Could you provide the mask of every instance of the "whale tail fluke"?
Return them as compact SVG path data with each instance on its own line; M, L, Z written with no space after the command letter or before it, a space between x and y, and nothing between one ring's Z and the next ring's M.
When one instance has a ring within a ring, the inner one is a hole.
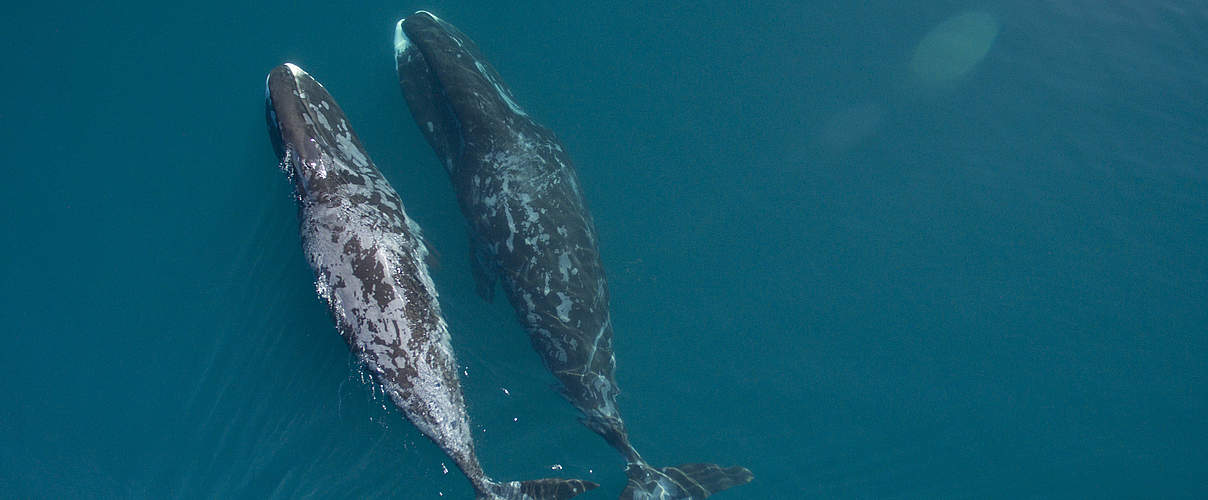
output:
M599 487L598 483L575 479L547 478L537 480L490 483L488 491L478 493L478 500L566 500L586 491Z
M621 500L702 500L713 494L723 490L750 482L753 478L751 471L743 467L735 466L724 468L716 464L704 463L695 463L659 468L651 467L642 463L631 463L627 469L628 483L620 496Z

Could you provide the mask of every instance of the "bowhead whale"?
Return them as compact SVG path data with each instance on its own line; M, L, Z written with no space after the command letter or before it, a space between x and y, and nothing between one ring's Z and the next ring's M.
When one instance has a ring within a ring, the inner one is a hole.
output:
M400 198L375 167L339 106L319 82L293 64L284 64L269 73L266 83L266 114L272 143L282 168L293 181L299 207L300 229L305 256L315 273L317 293L326 301L339 332L402 413L453 460L471 483L479 499L502 500L565 499L597 486L593 483L562 478L519 482L494 482L484 474L476 456L447 327L442 316L436 290L424 262L427 254L419 226L407 216Z
M598 249L596 230L586 206L571 159L553 133L528 115L519 105L498 73L479 51L476 44L454 26L423 10L398 22L395 35L396 62L400 84L414 120L449 174L471 233L471 263L480 296L490 301L496 282L500 283L536 350L559 383L562 394L584 415L580 420L625 456L628 480L622 499L701 499L727 488L748 482L754 477L748 469L703 463L658 468L650 466L632 446L618 408L608 288Z

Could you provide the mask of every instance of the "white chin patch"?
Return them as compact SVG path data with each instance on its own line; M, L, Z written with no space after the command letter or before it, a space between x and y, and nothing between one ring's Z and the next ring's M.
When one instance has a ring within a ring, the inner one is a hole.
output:
M404 20L400 19L396 25L394 36L394 45L396 57L400 56L405 53L413 47L413 45L406 36L403 29L403 24Z

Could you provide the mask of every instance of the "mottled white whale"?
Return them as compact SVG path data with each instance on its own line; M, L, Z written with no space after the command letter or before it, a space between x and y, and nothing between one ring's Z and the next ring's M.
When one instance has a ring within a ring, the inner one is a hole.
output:
M626 457L628 481L622 499L702 499L718 491L752 480L749 469L702 463L659 468L650 466L629 443L628 432L618 410L608 288L598 249L595 226L584 201L573 162L551 130L536 122L518 105L504 81L469 38L452 25L422 10L400 21L395 29L396 62L401 87L415 121L447 170L470 228L473 249L472 264L480 295L489 300L498 280L528 333L534 348L560 383L562 394L585 416L580 420Z
M472 484L479 499L504 500L565 499L597 486L581 480L549 479L520 482L494 482L484 474L476 456L448 332L425 262L427 252L418 225L406 215L400 198L375 167L337 103L317 81L295 65L285 64L269 73L266 84L266 112L271 140L283 168L293 181L299 206L300 228L305 255L315 273L318 293L326 302L340 333L403 414L454 461Z

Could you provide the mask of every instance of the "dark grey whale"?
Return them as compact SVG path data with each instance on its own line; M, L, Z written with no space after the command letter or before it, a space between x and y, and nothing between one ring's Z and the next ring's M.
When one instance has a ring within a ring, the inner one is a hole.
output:
M422 10L398 22L395 35L396 61L401 87L414 119L451 178L462 212L470 225L473 270L480 296L490 301L496 282L500 282L536 350L559 383L563 395L585 416L580 420L626 457L628 481L622 499L699 499L753 479L749 470L741 467L723 468L714 464L691 464L660 468L651 467L631 445L618 409L608 287L600 258L595 227L586 206L571 159L553 133L527 115L491 64L482 56L474 42L450 24Z
M341 335L402 413L455 462L472 484L479 499L504 500L565 499L597 486L589 481L550 479L520 482L494 482L484 474L476 456L448 332L425 261L427 251L418 225L406 215L400 198L375 167L337 103L318 82L296 66L287 63L269 72L266 83L266 115L272 144L284 170L293 181L299 207L300 229L305 255L315 273L317 293L325 300Z

